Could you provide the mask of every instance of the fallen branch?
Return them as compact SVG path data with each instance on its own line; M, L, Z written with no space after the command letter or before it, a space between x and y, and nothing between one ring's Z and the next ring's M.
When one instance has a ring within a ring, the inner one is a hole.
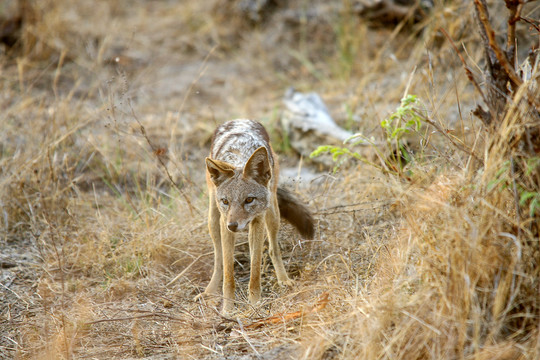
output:
M285 323L299 318L303 318L304 316L318 312L326 307L328 303L329 299L329 292L324 292L320 297L317 303L311 307L307 308L291 313L280 314L256 321L249 325L244 328L255 329L260 327L264 325L268 325L280 323Z

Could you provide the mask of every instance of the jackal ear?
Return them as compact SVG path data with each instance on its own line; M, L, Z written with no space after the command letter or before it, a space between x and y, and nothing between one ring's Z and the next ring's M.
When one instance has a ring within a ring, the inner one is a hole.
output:
M226 162L208 158L208 156L205 160L206 162L207 170L213 183L218 186L226 180L234 175L234 166Z
M243 173L244 178L251 178L261 184L265 186L267 185L272 176L271 171L268 153L267 149L264 146L257 149L251 156L247 162L244 168Z

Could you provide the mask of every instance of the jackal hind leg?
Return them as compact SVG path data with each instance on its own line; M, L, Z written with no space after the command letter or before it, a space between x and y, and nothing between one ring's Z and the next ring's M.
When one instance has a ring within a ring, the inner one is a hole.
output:
M266 225L269 242L269 252L276 274L279 284L282 285L290 286L294 283L288 276L283 263L281 252L277 239L278 232L280 224L280 217L277 199L275 197L273 207L267 210L266 219Z

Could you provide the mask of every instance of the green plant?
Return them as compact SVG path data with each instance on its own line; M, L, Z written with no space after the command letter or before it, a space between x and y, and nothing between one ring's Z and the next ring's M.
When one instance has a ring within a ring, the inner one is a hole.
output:
M381 121L380 125L384 132L386 149L382 149L377 145L373 139L369 139L361 134L356 134L351 137L346 139L344 143L350 143L350 147L366 143L372 145L383 165L376 164L368 160L357 152L353 151L349 148L329 145L320 146L310 154L311 159L326 153L331 154L333 160L336 164L334 171L349 158L354 158L376 167L380 170L398 175L399 176L404 175L403 170L405 164L413 161L413 157L409 150L404 138L405 135L413 132L420 132L423 118L419 110L420 103L416 95L407 95L402 99L399 108L387 118ZM385 153L390 154L385 157Z
M332 155L332 159L336 164L333 170L335 173L340 166L340 165L344 163L348 158L352 157L356 159L378 167L378 166L370 162L365 158L363 157L357 152L352 151L348 148L329 145L320 146L310 154L310 158L314 158L322 155L323 154L328 153ZM352 138L346 139L348 140ZM355 143L358 144L358 142Z
M406 95L401 101L401 105L397 108L395 112L381 122L381 126L386 132L387 140L394 140L392 139L400 140L404 134L408 133L412 130L419 131L422 123L421 118L416 110L419 103L416 95Z
M489 181L487 185L487 188L488 192L499 186L503 189L507 187L507 176L506 176L509 171L510 167L510 161L509 160L503 162L500 168L495 174L494 178Z
M540 193L536 192L530 192L525 190L521 190L520 196L519 205L523 207L524 206L528 203L529 216L532 218L538 213L540 212Z
M487 185L487 191L489 192L495 189L502 191L506 190L515 191L516 201L522 209L528 212L529 217L534 218L536 214L540 214L540 193L537 188L529 188L523 178L516 177L512 168L512 161L506 159L501 165ZM524 162L523 176L527 177L531 176L540 163L540 158L536 157L532 157Z
M401 170L405 164L411 162L413 159L404 140L404 136L412 131L420 132L422 123L422 119L418 111L419 101L416 95L406 95L401 101L400 105L395 112L381 122L381 126L385 132L385 140L390 154L386 161L388 166L395 167L393 164L398 164L397 172Z

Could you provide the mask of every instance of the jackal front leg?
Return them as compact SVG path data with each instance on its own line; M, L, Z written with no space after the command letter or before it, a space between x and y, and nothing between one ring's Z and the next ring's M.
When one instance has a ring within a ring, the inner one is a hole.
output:
M249 234L250 264L249 300L251 304L257 303L261 298L261 263L264 239L264 224L263 219L260 217L253 220L250 224Z
M220 218L221 216L215 201L215 195L210 194L209 213L208 222L209 232L213 242L214 252L214 267L211 279L204 292L196 296L195 299L202 297L200 296L216 297L220 294L223 277L223 259L222 244L220 232Z
M277 239L278 232L280 224L280 218L277 198L275 198L273 206L268 211L266 215L266 225L269 241L269 252L276 274L279 284L289 286L293 285L294 282L288 276L283 263L280 248Z
M235 292L234 267L234 259L235 235L230 231L227 228L226 220L222 218L220 222L221 236L223 259L223 313L226 314L230 313L234 310Z

